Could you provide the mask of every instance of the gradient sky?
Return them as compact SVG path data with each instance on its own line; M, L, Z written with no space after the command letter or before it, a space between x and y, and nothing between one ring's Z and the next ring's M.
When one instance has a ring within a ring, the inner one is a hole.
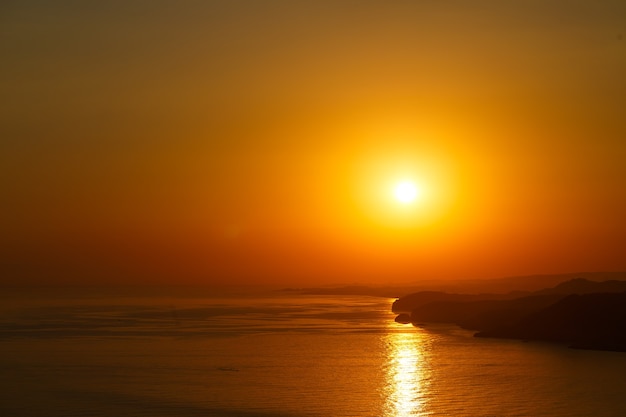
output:
M199 1L8 1L0 3L0 260L3 284L112 283L286 283L293 285L358 282L383 284L424 279L481 278L540 273L626 270L626 4L623 0L347 1ZM423 198L415 204L403 207L392 200L390 187L401 178L413 178L423 186Z

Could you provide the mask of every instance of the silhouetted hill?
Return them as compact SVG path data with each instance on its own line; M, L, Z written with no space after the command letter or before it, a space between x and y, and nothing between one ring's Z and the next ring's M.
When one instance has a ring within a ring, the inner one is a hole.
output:
M570 295L549 306L523 318L516 323L498 328L477 333L476 337L495 337L550 341L568 343L577 348L611 350L626 351L626 292L620 293L597 293L580 295L576 294Z
M392 311L398 313L405 312L412 312L419 307L422 313L427 310L421 307L427 306L436 307L435 303L439 303L446 302L446 308L454 308L455 303L462 303L483 301L490 300L511 300L520 299L525 297L551 295L558 295L565 296L571 294L579 294L621 292L626 291L626 281L621 281L613 280L600 282L592 281L581 278L577 278L564 282L562 282L551 288L544 289L531 293L519 291L506 294L452 294L443 292L425 291L410 294L400 298L393 303L392 307ZM518 304L525 304L521 300ZM554 298L555 303L559 298Z
M413 293L398 299L392 305L392 311L396 313L411 312L416 308L438 302L455 303L464 303L474 301L495 300L515 298L520 295L516 293L512 294L452 294L443 292L429 291L420 291L422 292Z
M394 303L392 310L403 315L397 322L406 323L409 318L411 323L443 322L456 324L462 327L479 331L478 336L487 337L501 337L564 342L572 343L579 347L616 350L626 350L626 336L622 336L620 332L626 333L626 282L614 280L599 282L576 278L525 296L519 296L524 293L494 294L451 294L440 292L418 292L401 298ZM625 301L620 308L619 300ZM410 316L405 315L410 310Z
M564 297L558 293L545 295L524 297L511 300L483 300L463 302L443 301L426 304L413 309L411 313L411 323L432 322L454 323L464 328L476 330L484 330L515 323L522 318L553 304Z

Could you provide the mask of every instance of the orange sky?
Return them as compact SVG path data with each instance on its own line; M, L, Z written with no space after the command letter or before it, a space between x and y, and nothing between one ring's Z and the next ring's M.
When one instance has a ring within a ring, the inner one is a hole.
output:
M539 273L626 270L626 4L621 1L316 1L159 1L11 2L1 5L0 128L0 262L2 283L283 283L291 285L362 282L383 284L423 279L482 278ZM391 197L394 181L412 177L425 190L420 201L403 207Z

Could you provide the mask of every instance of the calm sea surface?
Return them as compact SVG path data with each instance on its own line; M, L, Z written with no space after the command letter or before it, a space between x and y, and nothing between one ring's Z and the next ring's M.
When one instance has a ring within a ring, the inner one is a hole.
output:
M472 338L472 333L452 326L430 325L420 328L396 324L390 311L391 299L364 297L304 296L272 291L266 294L147 297L93 296L65 296L29 297L24 294L3 295L0 310L0 416L228 416L256 417L273 416L564 416L626 416L626 353L571 350L558 345Z

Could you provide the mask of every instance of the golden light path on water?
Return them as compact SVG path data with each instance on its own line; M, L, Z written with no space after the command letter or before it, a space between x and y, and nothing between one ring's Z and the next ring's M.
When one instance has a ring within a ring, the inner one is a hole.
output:
M385 416L392 417L426 416L426 402L429 396L429 372L427 348L428 343L427 339L419 329L412 328L405 330L398 330L396 326L386 337L387 355L388 359L386 377L386 393Z

